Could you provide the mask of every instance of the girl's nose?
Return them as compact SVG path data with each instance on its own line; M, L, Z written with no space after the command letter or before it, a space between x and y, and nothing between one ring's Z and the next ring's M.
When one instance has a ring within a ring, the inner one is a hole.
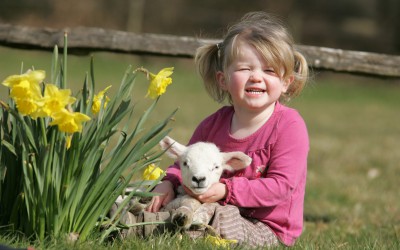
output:
M262 80L262 76L260 72L257 70L253 70L252 72L251 70L250 80L254 82L258 82Z

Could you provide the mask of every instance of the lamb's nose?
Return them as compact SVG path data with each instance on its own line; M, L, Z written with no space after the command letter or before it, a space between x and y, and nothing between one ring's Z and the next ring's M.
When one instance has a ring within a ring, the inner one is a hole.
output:
M192 179L192 181L198 184L199 185L206 180L206 177L199 177L193 176Z

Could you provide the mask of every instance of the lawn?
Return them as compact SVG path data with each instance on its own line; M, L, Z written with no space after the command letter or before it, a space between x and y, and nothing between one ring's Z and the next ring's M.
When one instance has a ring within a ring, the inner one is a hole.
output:
M314 72L311 80L302 95L288 104L299 110L308 125L311 147L309 158L307 188L305 203L305 230L294 249L400 249L400 205L398 192L400 171L400 79L386 79L325 72ZM183 143L188 141L196 125L206 116L220 107L206 95L197 76L191 59L178 59L103 53L94 53L97 91L109 85L113 85L110 96L117 87L124 71L129 64L139 67L143 65L154 73L164 67L174 66L173 83L162 98L152 119L156 120L161 119L178 106L179 110L172 125L173 129L170 135ZM49 71L51 53L9 49L0 46L0 81L11 74L19 74L22 60L25 70L31 66ZM94 248L103 249L153 249L214 249L203 242L191 242L186 239L180 240L166 236L145 241L133 240L106 245L97 244L95 239L73 248L80 249ZM68 77L69 87L76 91L80 87L89 68L90 56L70 56L68 64ZM144 78L139 77L133 99L139 103L139 108L146 105L145 95L147 86ZM52 240L45 243L33 243L37 248L52 249L72 248L68 243ZM4 236L0 236L0 242L21 246L26 243ZM7 89L0 85L0 99L4 100L7 95ZM163 160L162 168L169 164L169 160Z

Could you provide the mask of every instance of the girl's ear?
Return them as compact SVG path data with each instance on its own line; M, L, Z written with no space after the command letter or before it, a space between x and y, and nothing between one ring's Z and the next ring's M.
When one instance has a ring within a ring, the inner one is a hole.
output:
M216 78L219 85L222 90L227 90L226 81L225 75L222 71L218 71L216 75Z
M282 92L285 93L286 93L290 85L294 80L294 76L292 75L287 78L283 80L283 88Z

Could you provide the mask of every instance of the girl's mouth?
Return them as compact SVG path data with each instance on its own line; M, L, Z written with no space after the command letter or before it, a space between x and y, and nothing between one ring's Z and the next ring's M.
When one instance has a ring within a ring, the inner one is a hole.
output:
M261 94L266 92L266 91L262 89L258 89L250 88L252 89L248 89L244 90L248 93L255 94Z

